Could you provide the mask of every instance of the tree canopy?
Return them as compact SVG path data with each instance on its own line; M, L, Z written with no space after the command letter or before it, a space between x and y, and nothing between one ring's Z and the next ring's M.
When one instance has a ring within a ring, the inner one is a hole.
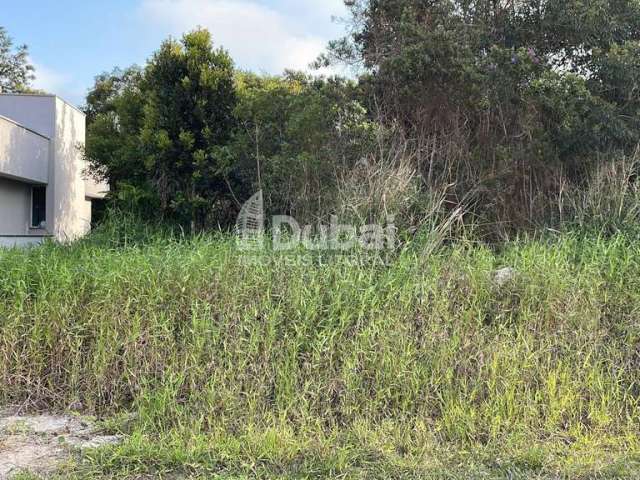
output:
M221 147L229 141L234 122L233 111L236 102L233 61L223 49L213 49L210 32L200 29L184 35L180 41L172 39L165 41L143 70L136 67L99 76L87 99L85 110L88 116L87 155L94 165L104 170L115 190L126 201L144 200L147 208L158 208L160 215L191 226L192 230L199 229L219 220L220 213L226 211L225 204L228 200L228 189L224 181L225 167Z
M443 126L460 121L459 113L473 129L474 143L485 156L493 156L496 147L532 136L544 143L562 160L574 158L594 149L605 149L612 146L628 148L640 141L638 76L640 72L637 54L640 47L640 3L636 0L563 0L347 0L352 15L350 35L332 43L326 60L357 62L371 74L376 96L392 117L400 119L412 128L424 128L427 121Z
M259 189L263 190L267 209L275 213L287 213L310 219L334 207L337 172L349 168L365 154L371 142L373 126L363 103L363 92L357 82L338 78L317 78L298 72L288 72L280 76L262 76L234 70L226 51L212 49L208 31L198 30L188 34L179 42L172 40L165 41L144 68L132 67L99 75L87 98L87 157L109 180L115 200L122 206L139 210L146 217L156 218L159 211L165 219L197 230L232 224L242 203Z
M410 209L410 224L437 192L444 191L444 209L461 207L485 224L531 226L555 207L567 184L579 187L605 158L633 153L640 141L640 0L345 0L352 14L347 36L332 42L318 63L345 62L361 66L358 79L328 78L292 72L274 77L235 71L227 52L213 48L209 32L196 29L179 40L168 39L143 68L134 67L99 76L87 99L88 129L87 156L108 175L117 201L134 204L195 230L232 223L240 203L262 188L268 210L310 219L348 210L370 219L373 211L388 213L390 203Z
M13 40L4 28L0 26L0 93L15 93L27 90L34 77L33 73L34 67L30 64L28 56L28 49L26 45L15 46Z

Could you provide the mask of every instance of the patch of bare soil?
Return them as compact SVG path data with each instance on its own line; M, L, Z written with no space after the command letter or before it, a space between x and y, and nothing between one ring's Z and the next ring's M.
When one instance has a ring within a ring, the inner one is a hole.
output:
M29 472L42 475L52 472L70 457L74 451L117 443L122 439L117 436L100 434L93 423L79 416L71 415L20 415L16 409L0 409L0 480L7 480L21 472Z

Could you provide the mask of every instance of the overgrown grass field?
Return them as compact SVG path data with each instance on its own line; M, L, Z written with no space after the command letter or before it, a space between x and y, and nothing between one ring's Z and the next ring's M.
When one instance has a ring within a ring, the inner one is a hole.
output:
M628 478L640 471L640 243L628 234L605 237L564 234L544 239L513 241L496 250L464 240L432 250L421 239L410 242L383 263L361 254L332 258L298 253L266 253L250 259L225 235L182 240L162 235L140 242L100 234L71 246L46 245L35 249L0 251L0 404L22 403L33 409L60 409L79 401L85 410L99 415L109 429L127 434L124 444L90 452L60 473L61 478L229 478ZM502 267L513 267L518 275L501 286L493 281L494 270Z

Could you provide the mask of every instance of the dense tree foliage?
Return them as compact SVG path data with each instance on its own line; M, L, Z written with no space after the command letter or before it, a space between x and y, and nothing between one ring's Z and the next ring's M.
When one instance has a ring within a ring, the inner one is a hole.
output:
M159 205L148 171L143 160L140 133L144 116L144 96L142 82L144 73L139 67L132 67L124 71L117 70L97 76L94 88L88 94L85 109L87 117L87 153L96 170L109 180L116 199L128 209L146 209L146 214L153 215Z
M335 208L338 172L347 170L369 150L375 128L362 104L362 92L356 82L339 79L323 79L292 72L279 76L268 77L238 72L232 80L226 67L223 76L207 77L198 70L203 58L208 58L207 47L184 65L181 56L189 51L167 41L144 70L136 67L100 75L87 98L86 110L88 121L87 156L112 184L115 200L125 207L141 210L145 216L153 216L158 209L185 226L194 220L196 228L230 224L244 201L259 189L263 190L267 208L274 213L289 213L301 218L312 218ZM193 84L193 78L209 79L216 88Z
M233 77L234 71L232 60L224 50L213 50L209 31L197 30L184 36L181 43L170 40L163 43L146 68L144 80L145 95L144 116L140 137L145 165L152 175L152 180L158 192L162 211L172 210L180 219L190 219L191 230L216 224L221 212L228 211L226 189L223 179L225 165L219 148L228 142L233 128L233 110L236 102Z
M4 28L0 26L0 92L9 93L14 93L27 90L31 82L34 78L33 74L34 68L29 62L27 45L23 45L15 47L13 41Z
M501 147L536 143L529 153L543 152L546 159L573 160L595 149L635 146L640 138L637 82L640 64L637 59L640 37L640 3L636 0L550 1L544 0L348 0L352 15L352 35L332 43L329 57L362 64L372 75L375 94L389 115L413 129L450 128L462 121L469 128L472 149L483 159L494 160Z
M229 141L234 125L233 110L236 104L233 61L223 49L213 49L210 34L205 30L196 30L185 35L181 41L166 40L143 70L136 67L99 76L87 99L86 111L88 118L87 156L105 175L111 183L117 198L131 205L142 206L149 215L156 207L165 218L190 226L192 231L214 225L228 209L230 191L224 180L227 167L221 147Z
M283 77L262 77L251 74L238 74L237 81L239 102L235 112L238 124L229 149L237 176L243 185L263 190L267 208L274 213L288 213L300 218L310 218L329 213L335 206L337 173L349 170L370 148L374 127L362 105L362 93L356 83L337 78L326 79L314 78L301 73L287 72Z
M547 207L561 192L567 182L581 183L607 153L632 151L640 140L639 92L640 4L637 0L350 0L346 2L352 12L349 36L333 42L323 62L344 61L361 65L386 124L398 124L416 144L418 163L422 172L444 171L444 184L455 184L452 202L458 202L471 191L477 192L474 209L492 223L528 224L537 216L548 217Z
M228 55L212 49L208 32L200 30L187 35L180 42L166 41L144 69L134 68L100 76L86 103L89 122L88 156L106 172L119 201L156 210L193 229L231 223L241 203L259 188L263 190L268 210L308 219L352 209L363 220L408 207L412 226L433 212L430 201L437 198L445 213L462 208L473 218L506 229L534 226L564 212L557 203L567 188L579 187L604 159L634 151L640 140L640 0L349 0L345 1L352 14L347 37L333 42L318 64L341 62L359 65L361 74L357 80L318 78L291 72L273 78L234 71Z

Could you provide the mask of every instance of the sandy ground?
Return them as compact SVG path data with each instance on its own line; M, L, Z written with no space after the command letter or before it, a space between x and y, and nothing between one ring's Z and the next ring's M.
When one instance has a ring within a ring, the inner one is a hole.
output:
M90 421L74 415L21 415L16 408L0 409L0 480L8 480L18 473L24 471L44 475L53 471L70 457L74 451L116 443L120 442L120 437L100 434Z

